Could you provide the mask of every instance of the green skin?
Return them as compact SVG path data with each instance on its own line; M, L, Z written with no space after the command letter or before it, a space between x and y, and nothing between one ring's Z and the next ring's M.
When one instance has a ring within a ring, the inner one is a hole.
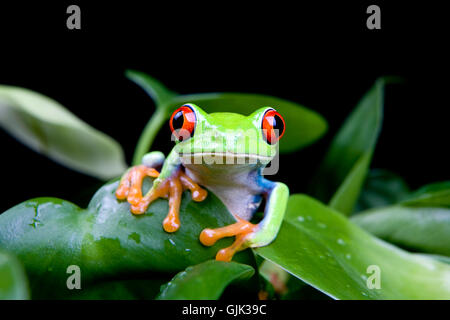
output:
M182 141L175 140L176 144L164 162L164 155L160 152L153 152L146 154L143 158L143 164L152 167L163 165L160 175L154 182L153 188L157 187L162 181L178 171L183 166L187 175L199 184L204 186L221 199L236 220L240 218L249 221L257 210L264 196L266 202L264 217L258 224L256 230L247 236L244 247L256 247L265 246L275 239L281 225L285 211L289 195L288 187L283 183L269 181L262 176L262 171L275 156L277 151L277 143L272 145L268 144L265 139L261 128L262 118L267 110L272 108L267 107L259 109L247 117L239 114L231 113L214 113L208 114L194 104L186 104L195 112L196 122L193 136L187 138ZM212 156L216 156L223 163L217 163Z

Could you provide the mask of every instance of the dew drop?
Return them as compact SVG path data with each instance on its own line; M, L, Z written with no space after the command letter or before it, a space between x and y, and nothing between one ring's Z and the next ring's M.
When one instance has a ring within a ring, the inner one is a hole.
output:
M297 219L299 222L303 222L304 221L304 217L302 216L298 216Z
M345 241L343 239L339 238L337 241L337 243L341 245L345 245Z

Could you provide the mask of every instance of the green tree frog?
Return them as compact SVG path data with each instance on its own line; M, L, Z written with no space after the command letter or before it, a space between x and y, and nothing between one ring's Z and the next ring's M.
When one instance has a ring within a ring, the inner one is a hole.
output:
M277 145L285 130L285 123L283 118L274 108L266 107L257 110L248 116L225 112L208 114L195 104L186 104L174 111L169 122L175 146L166 159L161 152L150 152L143 157L142 164L131 168L124 174L116 191L116 197L120 200L126 200L131 204L130 209L133 214L144 214L151 202L160 197L167 198L169 202L169 212L163 222L163 227L166 232L176 232L180 226L179 211L182 192L189 189L194 201L203 201L207 196L207 189L213 192L225 205L236 221L231 225L214 229L207 228L201 232L199 239L204 246L211 246L221 238L235 236L235 240L231 246L217 251L216 260L231 261L235 253L246 248L265 246L274 240L280 228L286 207L289 194L288 187L283 183L269 181L263 177L263 172L277 154ZM260 222L255 224L249 222L265 198L264 216ZM146 195L142 195L142 182L145 177L155 178L153 185Z

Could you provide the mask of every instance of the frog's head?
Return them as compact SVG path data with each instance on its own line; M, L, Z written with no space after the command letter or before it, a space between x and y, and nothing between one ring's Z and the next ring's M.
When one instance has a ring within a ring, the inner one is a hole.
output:
M277 152L279 139L283 136L285 129L284 119L273 107L264 107L257 110L248 116L234 113L214 113L208 114L199 107L193 104L186 104L174 111L170 120L170 125L176 145L175 149L184 163L199 163L233 164L256 163L265 165L273 159Z

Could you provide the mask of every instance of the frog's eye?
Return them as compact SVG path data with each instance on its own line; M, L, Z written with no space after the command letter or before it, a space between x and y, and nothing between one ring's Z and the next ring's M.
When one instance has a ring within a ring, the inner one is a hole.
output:
M278 142L284 134L285 130L285 122L283 118L277 111L273 109L268 109L265 113L262 120L262 126L263 135L269 144L274 144Z
M179 141L183 141L189 139L193 135L195 127L196 119L195 112L190 105L186 104L175 110L171 117L170 122L170 128L173 134Z

